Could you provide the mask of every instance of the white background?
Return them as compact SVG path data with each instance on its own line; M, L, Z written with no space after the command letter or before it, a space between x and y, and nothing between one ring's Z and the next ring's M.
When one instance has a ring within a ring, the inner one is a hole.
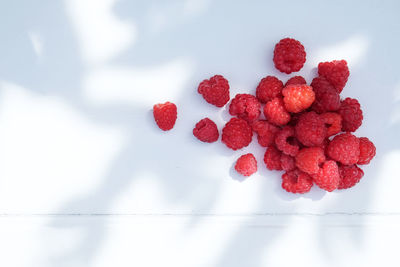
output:
M385 261L385 266L398 266L397 245L400 235L399 179L400 175L400 51L400 1L228 1L206 0L158 1L98 0L31 1L18 0L0 2L0 266L293 266L375 266ZM358 97L364 112L363 124L356 134L369 137L377 146L377 155L370 165L363 167L365 175L360 184L349 190L326 193L314 187L311 192L302 196L287 194L280 186L280 172L267 171L262 161L264 151L255 141L242 151L232 152L221 143L205 144L196 140L191 133L194 123L206 116L216 121L220 129L229 118L227 111L207 104L196 91L198 82L215 74L222 74L230 81L232 96L240 92L253 93L260 79L267 75L276 75L285 82L291 76L280 73L273 68L272 55L274 44L285 36L301 40L307 50L307 61L300 73L310 82L315 75L318 62L342 58L348 61L351 75L342 96ZM151 111L153 104L168 100L178 104L178 120L173 130L163 133L155 125ZM259 162L259 172L247 179L240 178L232 168L240 154L254 152Z

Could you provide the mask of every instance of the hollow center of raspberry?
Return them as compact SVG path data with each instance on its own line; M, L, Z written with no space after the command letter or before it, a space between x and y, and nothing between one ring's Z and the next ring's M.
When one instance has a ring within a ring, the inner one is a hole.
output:
M293 136L289 136L286 140L289 145L296 146L297 145L294 137Z

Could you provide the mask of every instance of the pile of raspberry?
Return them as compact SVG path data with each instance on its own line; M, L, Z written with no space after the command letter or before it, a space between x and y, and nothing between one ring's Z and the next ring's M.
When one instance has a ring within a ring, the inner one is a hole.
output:
M267 169L282 171L282 188L291 193L307 193L314 184L322 189L330 192L336 189L347 189L357 184L365 173L358 165L368 165L377 152L374 145L367 137L356 137L353 133L362 125L363 115L358 99L350 98L341 99L340 94L348 81L349 71L346 60L335 60L330 62L321 62L318 66L318 74L309 85L302 76L291 77L285 84L274 76L267 76L261 80L255 90L255 94L237 94L229 103L229 112L233 117L222 127L221 140L230 149L239 150L249 145L256 133L259 145L266 148L263 160ZM273 63L278 70L287 74L299 71L306 61L306 53L303 45L295 39L284 38L275 45ZM199 83L198 92L207 102L220 108L224 107L230 100L228 81L222 75L216 75ZM175 104L167 102L153 106L153 112L156 123L163 130L173 129L177 116L177 109ZM202 142L212 143L218 141L220 133L216 124L209 118L204 118L195 124L193 135ZM257 161L253 154L249 153L239 157L235 165L236 172L248 177L257 171Z

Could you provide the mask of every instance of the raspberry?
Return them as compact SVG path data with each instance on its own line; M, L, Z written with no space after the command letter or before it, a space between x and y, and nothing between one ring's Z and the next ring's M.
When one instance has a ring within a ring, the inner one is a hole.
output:
M277 148L273 146L269 146L266 151L264 157L264 162L269 170L282 170L281 163L281 154L282 154Z
M303 66L306 60L306 53L303 45L299 41L290 38L286 38L279 41L276 45L274 51L274 55L273 60L276 68L280 71L288 74L299 71Z
M235 165L235 169L236 171L244 176L249 176L256 172L257 170L257 162L253 154L249 153L249 154L242 155L237 161Z
M218 131L217 126L213 121L208 118L204 118L198 122L193 130L193 135L199 139L200 141L205 142L211 143L217 141L219 136L219 132Z
M209 103L218 107L222 107L228 102L230 98L229 93L229 84L227 80L221 75L215 75L208 80L204 80L199 84L198 89L198 93L202 94L203 98Z
M339 165L340 180L339 184L338 189L345 189L353 187L356 184L360 181L364 174L364 172L358 166L354 165L347 166L345 165L341 165L340 167Z
M365 137L361 137L360 139L359 137L360 144L359 149L360 147L360 152L359 161L356 163L362 165L369 164L369 163L375 155L376 154L376 150L375 146L369 139Z
M322 167L317 173L312 175L312 177L316 185L325 190L329 192L330 192L334 190L338 187L340 179L339 171L338 166L336 162L332 160L327 160L329 161L325 161Z
M323 77L315 77L312 82L311 85L315 93L315 100L312 109L318 113L323 113L329 111L337 111L340 107L340 95L332 85Z
M238 118L233 118L228 122L227 122L222 131L222 142L226 144L226 146L234 150L240 149L249 145L252 139L252 129L245 120Z
M282 93L284 97L283 100L287 111L295 113L301 112L311 106L315 99L315 94L311 87L307 85L289 85L282 90Z
M294 138L295 132L293 127L291 126L285 126L284 128L277 133L275 139L276 147L284 153L291 156L296 156L299 150L299 145L294 142Z
M331 141L327 138L325 138L323 142L320 146L325 152L326 155L326 149L330 142Z
M319 147L310 147L308 148L304 148L300 150L296 157L296 166L301 170L307 173L312 174L317 173L320 169L319 165L325 161L325 157L323 149Z
M271 145L274 144L275 138L276 133L279 131L279 128L271 124L264 120L260 120L253 123L252 126L253 131L257 133L257 136L258 142L261 146L266 147Z
M328 112L320 115L320 116L323 120L327 128L327 137L334 135L340 132L342 127L342 120L341 116L338 113Z
M177 108L175 104L170 102L167 102L163 104L157 104L153 106L153 114L155 121L160 129L164 130L165 131L171 130L173 128L177 118Z
M343 133L335 136L329 144L327 148L327 153L329 157L345 165L351 165L357 163L359 159L360 151L359 146L360 142L358 138L350 133Z
M276 97L281 96L281 92L283 87L283 83L277 78L273 76L268 76L264 78L260 81L260 82L256 89L256 94L257 98L261 103L265 103L271 100Z
M301 143L306 146L320 146L323 142L326 136L326 128L323 120L319 115L312 111L301 115L295 128L296 136Z
M306 80L301 76L295 76L291 78L286 82L285 87L289 86L287 85L302 84L307 84Z
M289 171L283 174L282 177L282 188L286 190L288 192L295 193L299 193L301 194L309 192L312 186L313 186L313 182L310 176L307 174L297 169L294 170L290 171Z
M258 102L257 98L252 95L248 94L237 94L232 100L230 105L229 108L229 113L233 116L237 115L236 116L251 122L258 118L260 114L260 112L261 104Z
M359 102L355 99L349 98L347 98L341 101L341 105L339 111L339 113L342 117L342 130L348 132L353 132L355 131L361 126L363 118L363 114Z
M334 86L338 93L340 93L343 89L347 82L350 73L347 64L348 63L344 60L335 60L331 62L323 62L319 63L318 68L318 75L323 76Z
M290 115L286 110L282 99L277 97L270 101L265 104L264 109L264 114L267 120L272 123L278 125L283 125L287 124L290 120Z
M281 162L281 168L285 171L290 171L295 169L296 167L295 162L295 158L291 156L287 155L283 153L282 152L280 160Z

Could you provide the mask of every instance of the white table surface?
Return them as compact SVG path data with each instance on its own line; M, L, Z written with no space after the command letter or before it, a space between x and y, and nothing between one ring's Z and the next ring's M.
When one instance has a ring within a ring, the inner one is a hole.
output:
M213 0L159 1L97 0L36 1L18 0L0 2L0 237L0 266L252 266L375 266L385 261L386 266L399 266L397 246L400 235L400 74L399 70L400 54L400 1L221 1ZM246 92L253 93L260 79L267 75L274 75L285 81L292 76L279 73L273 66L272 53L275 43L286 36L301 40L307 50L307 61L300 73L310 82L315 75L318 62L342 58L348 61L351 75L342 95L358 98L363 108L364 120L356 135L369 137L377 146L377 155L370 165L363 167L365 175L360 184L349 190L326 193L315 187L307 194L300 196L286 193L280 186L280 172L267 171L262 160L264 151L255 141L242 151L230 151L223 143L203 144L194 138L191 132L196 121L207 116L216 121L220 129L229 118L227 111L207 104L196 91L198 82L215 74L223 74L231 84L231 96ZM151 111L153 104L169 100L178 105L178 120L173 130L163 133L155 126ZM232 168L240 154L254 152L259 162L259 173L243 180Z

